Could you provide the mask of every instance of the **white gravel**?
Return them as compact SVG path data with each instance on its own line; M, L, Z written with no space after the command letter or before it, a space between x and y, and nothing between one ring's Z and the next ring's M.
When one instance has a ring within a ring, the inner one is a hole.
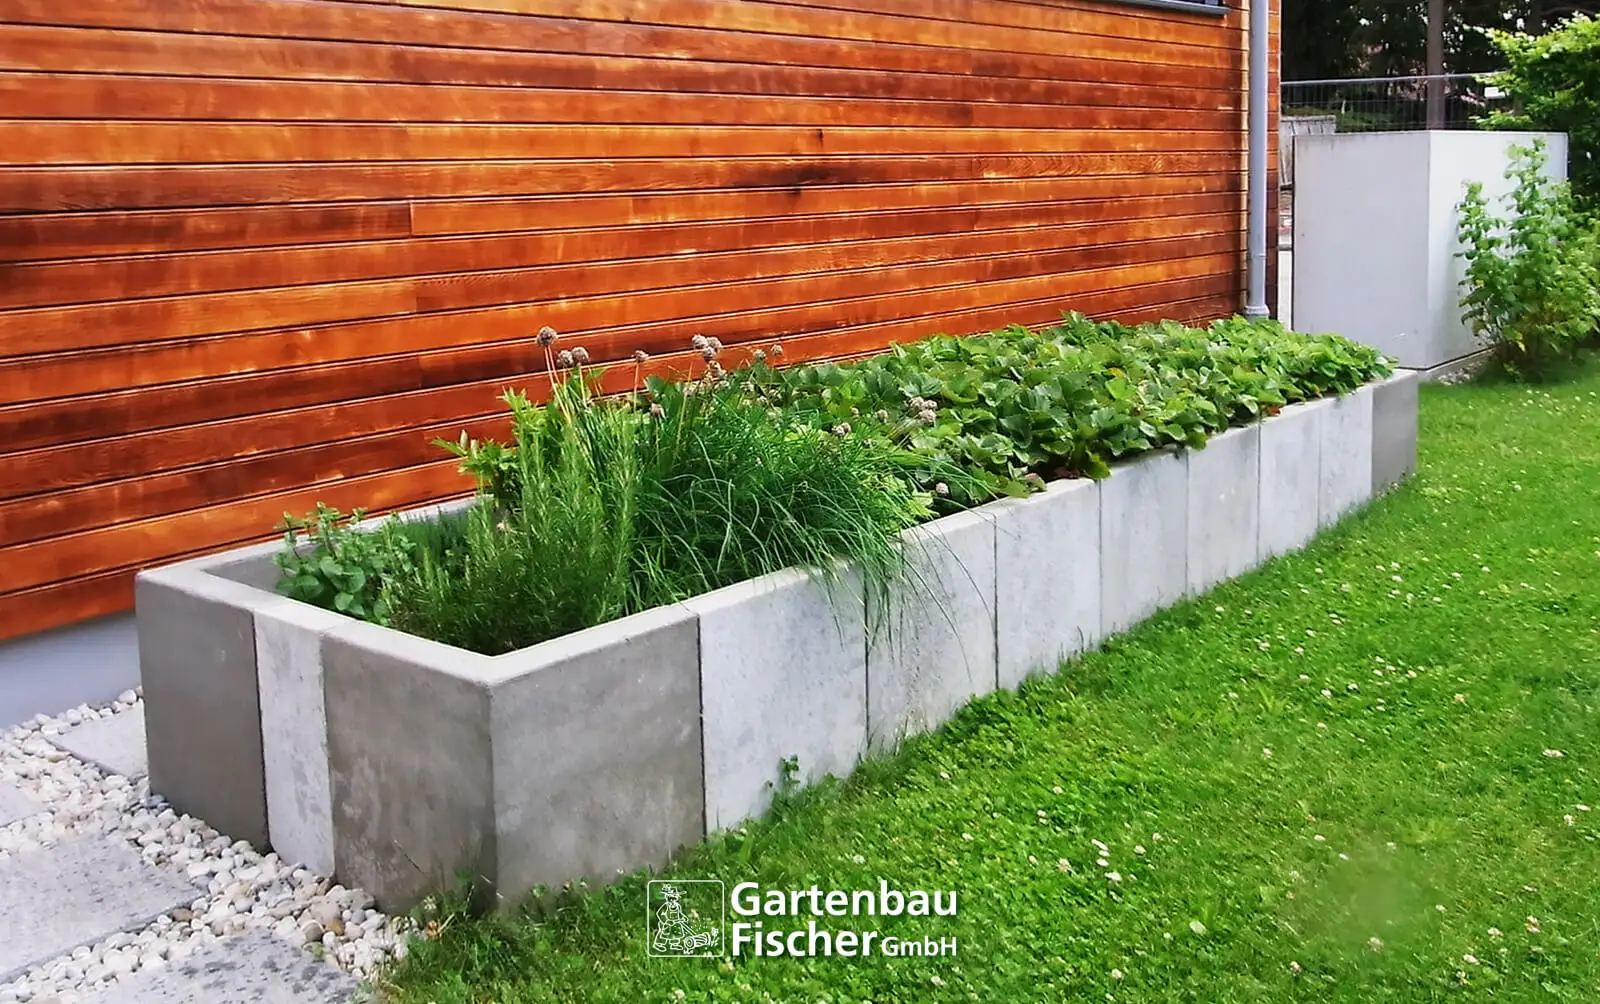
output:
M244 842L234 842L197 819L177 813L149 791L148 779L111 775L72 756L49 741L78 724L131 711L139 705L139 693L126 690L111 706L80 706L53 718L40 716L0 734L0 782L10 783L44 805L48 811L0 828L0 860L80 834L123 839L139 851L145 863L183 869L197 884L196 897L187 907L160 917L142 931L117 934L44 965L0 988L0 1004L70 1004L123 976L184 957L201 943L252 929L266 929L287 941L319 952L359 978L369 978L378 967L404 954L410 922L375 911L372 897L359 889L347 889L273 854L261 855Z

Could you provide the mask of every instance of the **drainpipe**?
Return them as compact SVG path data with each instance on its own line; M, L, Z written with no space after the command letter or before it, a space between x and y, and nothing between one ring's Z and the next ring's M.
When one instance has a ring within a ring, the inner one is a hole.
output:
M1270 27L1269 0L1250 0L1249 19L1248 220L1246 318L1267 318L1266 286L1268 243L1268 73L1268 54Z

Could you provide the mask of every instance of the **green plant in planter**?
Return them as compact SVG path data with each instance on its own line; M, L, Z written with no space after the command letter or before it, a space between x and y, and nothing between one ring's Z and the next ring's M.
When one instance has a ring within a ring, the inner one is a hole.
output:
M462 440L447 444L479 482L483 500L470 517L460 559L451 566L425 558L390 578L385 592L396 628L485 653L503 652L785 568L813 567L831 582L841 560L861 570L864 588L886 601L906 570L895 535L932 514L930 496L916 491L900 474L910 454L839 427L826 429L795 422L765 402L745 373L724 373L715 360L721 348L708 339L700 346L710 366L704 378L683 385L654 380L632 399L603 400L594 392L601 373L585 367L577 349L556 359L568 367L545 405L508 393L513 435L509 445Z
M1464 249L1459 255L1467 261L1463 317L1477 333L1502 350L1504 365L1514 374L1534 373L1570 356L1576 347L1593 334L1600 317L1600 250L1593 225L1576 211L1568 185L1544 177L1545 156L1542 142L1518 150L1506 176L1516 184L1508 200L1509 218L1493 212L1479 183L1470 185L1460 208L1460 236Z
M386 624L393 607L383 587L388 580L409 570L423 554L443 562L458 549L463 533L462 516L448 515L436 520L403 521L393 517L373 529L356 529L366 515L360 508L347 515L319 502L314 512L303 518L285 514L281 528L285 533L283 548L273 559L282 574L277 589L292 598L365 620Z
M1022 494L1044 479L1066 476L1104 477L1112 460L1169 445L1201 446L1210 435L1289 402L1351 389L1390 370L1376 351L1333 336L1307 336L1289 332L1274 322L1233 319L1202 330L1171 322L1133 327L1073 315L1042 332L1014 327L984 335L929 338L859 362L796 367L781 373L762 374L766 393L786 411L819 423L851 421L902 445L921 456L981 473L950 494L949 505L975 505L1001 494ZM925 488L930 475L912 475Z

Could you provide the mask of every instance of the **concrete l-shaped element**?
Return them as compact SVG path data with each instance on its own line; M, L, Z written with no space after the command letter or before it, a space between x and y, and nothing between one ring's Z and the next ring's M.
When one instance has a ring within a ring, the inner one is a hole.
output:
M143 572L136 593L152 790L223 831L371 891L392 912L468 876L506 900L580 879L599 881L667 860L677 849L764 811L784 783L847 774L863 755L942 724L968 700L1044 672L1161 609L1294 549L1415 469L1417 375L1406 371L1338 398L1310 402L1215 437L1203 450L1157 451L1116 467L1107 481L1057 481L1036 497L994 503L907 531L912 581L889 610L872 609L849 570L829 582L799 571L782 572L492 658L350 619L274 594L276 542Z

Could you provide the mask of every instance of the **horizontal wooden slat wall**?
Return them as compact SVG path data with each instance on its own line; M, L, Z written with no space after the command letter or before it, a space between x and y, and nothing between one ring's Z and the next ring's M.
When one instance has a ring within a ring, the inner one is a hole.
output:
M1133 318L1207 319L1239 309L1243 261L1244 11L1215 16L1083 0L0 0L0 639L129 608L135 569L264 537L285 510L306 511L316 501L383 510L459 493L467 487L432 439L501 431L497 396L504 387L546 385L534 332L550 323L603 362L646 348L663 370L686 365L688 338L705 332L738 347L782 339L789 359L856 356L928 334L1047 322L1068 309Z

